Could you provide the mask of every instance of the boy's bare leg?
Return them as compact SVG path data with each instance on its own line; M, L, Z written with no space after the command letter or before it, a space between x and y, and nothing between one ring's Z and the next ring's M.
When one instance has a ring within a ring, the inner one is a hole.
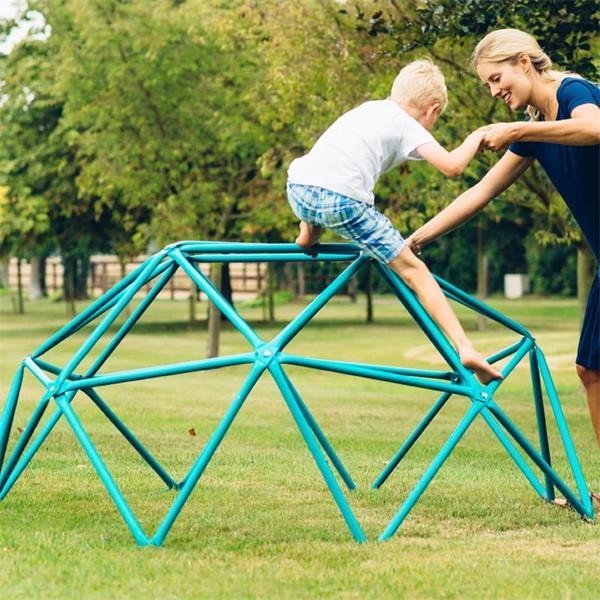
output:
M323 229L322 227L301 221L300 224L300 232L295 241L295 243L307 249L318 243Z
M417 258L409 247L405 246L396 258L388 264L405 282L417 295L424 307L436 322L448 336L454 345L463 365L473 370L481 382L485 384L492 380L501 378L501 374L486 361L484 357L475 350L472 343L467 337L449 303L428 268L421 260Z

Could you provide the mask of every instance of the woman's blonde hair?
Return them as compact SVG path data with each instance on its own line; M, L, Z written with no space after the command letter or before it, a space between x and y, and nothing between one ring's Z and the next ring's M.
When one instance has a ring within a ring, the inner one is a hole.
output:
M390 97L393 101L407 103L418 108L425 108L428 104L440 103L440 112L444 111L448 102L447 90L443 73L431 60L426 58L414 61L402 68L393 82Z
M524 53L528 55L532 65L541 78L548 81L555 81L564 77L568 73L552 69L552 60L543 51L534 37L527 33L517 29L500 29L487 34L476 46L471 57L471 62L474 67L483 62L497 63L508 62L516 64L520 55ZM539 110L529 105L527 111L533 120L539 120L541 116Z

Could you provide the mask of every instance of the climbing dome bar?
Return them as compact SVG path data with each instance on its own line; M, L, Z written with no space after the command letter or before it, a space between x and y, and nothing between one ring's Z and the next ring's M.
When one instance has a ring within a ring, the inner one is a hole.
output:
M536 493L545 501L553 502L556 489L582 517L593 518L592 503L546 359L532 335L523 326L443 280L436 278L447 297L517 333L519 340L487 357L491 364L508 359L502 370L503 379L483 385L460 363L459 356L409 288L395 273L351 244L321 244L308 254L295 244L264 244L196 241L184 241L170 245L148 259L21 361L11 384L0 422L0 501L5 498L60 419L64 417L91 462L139 546L162 544L256 382L267 372L274 381L353 537L361 543L367 539L341 488L355 489L355 483L285 370L290 365L355 376L437 391L440 395L371 486L376 489L382 485L447 402L455 395L470 399L469 407L380 536L380 541L392 537L472 423L480 416L497 438ZM224 368L236 365L248 365L247 377L183 481L176 481L140 442L98 392L99 388L142 380ZM445 370L426 370L398 366L357 363L294 355L284 351L290 342L332 298L368 263L372 262L395 295L449 367ZM245 353L116 372L100 372L104 364L177 271L182 270L245 338L249 347ZM333 261L348 263L344 270L271 340L264 340L222 295L200 268L204 263L277 262L306 262ZM167 487L175 491L175 500L155 532L148 536L139 523L77 415L73 401L78 393L87 397L130 444ZM529 360L532 394L538 433L537 446L528 440L495 400L495 394L522 360ZM546 422L545 397L556 423L577 490L570 489L552 465ZM25 370L31 373L41 386L41 396L23 429L11 434ZM44 358L46 353L89 324L93 331L65 365L55 365ZM83 371L77 369L100 340L106 344L89 368ZM133 310L128 310L129 302L146 289L146 294ZM54 410L41 428L40 423L51 404ZM122 325L108 331L122 313L125 317ZM14 438L11 451L7 456L9 440ZM346 386L351 395L352 380ZM540 471L537 476L530 463Z

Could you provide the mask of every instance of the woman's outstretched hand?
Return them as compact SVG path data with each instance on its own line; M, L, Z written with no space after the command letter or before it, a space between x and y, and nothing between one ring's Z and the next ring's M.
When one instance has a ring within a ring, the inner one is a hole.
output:
M498 152L505 148L510 144L518 139L517 124L515 123L497 123L484 126L477 131L483 131L483 139L482 144L483 148Z

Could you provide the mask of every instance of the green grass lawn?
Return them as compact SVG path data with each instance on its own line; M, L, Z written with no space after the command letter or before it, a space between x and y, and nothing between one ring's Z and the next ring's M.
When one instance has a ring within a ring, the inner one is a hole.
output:
M575 512L558 509L539 500L481 418L475 423L391 541L379 544L376 539L467 409L465 399L453 398L380 491L369 486L437 396L432 392L291 367L288 372L359 486L347 496L370 541L362 545L354 542L269 375L259 381L161 548L138 548L69 427L62 420L0 507L0 597L89 598L301 597L520 598L597 598L600 592L600 525L584 523ZM206 442L247 373L247 366L102 388L98 391L166 468L178 479L183 477ZM444 368L431 346L392 297L377 297L374 324L364 325L365 304L336 299L291 343L290 352L309 356L427 368ZM546 353L590 487L600 488L600 454L594 444L585 401L572 366L579 332L576 300L529 298L520 302L495 299L489 303L529 327ZM147 534L154 531L174 497L86 398L77 396L73 405ZM187 324L187 302L158 301L104 366L104 372L204 357L206 328ZM26 304L27 315L13 315L9 297L0 297L0 406L4 403L16 364L67 320L64 305L43 301ZM497 393L498 403L537 444L528 366L524 362ZM458 308L462 320L480 350L490 354L517 338L491 322L480 332L475 317ZM299 302L277 307L277 324L260 323L261 308L238 307L267 340L302 307ZM22 428L42 392L39 383L27 376L14 428ZM85 337L83 331L48 353L48 359L63 366ZM249 350L246 341L228 326L222 334L221 355ZM549 428L557 468L571 484L555 427Z

